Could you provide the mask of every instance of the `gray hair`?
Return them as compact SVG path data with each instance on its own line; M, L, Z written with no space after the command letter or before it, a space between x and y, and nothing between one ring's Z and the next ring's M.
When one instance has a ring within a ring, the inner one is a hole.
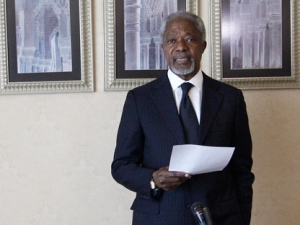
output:
M173 20L181 18L189 20L190 22L194 24L196 28L199 32L201 35L201 40L202 42L206 41L206 31L205 26L202 19L196 15L192 13L183 11L179 11L169 15L162 23L160 30L161 40L161 42L163 42L166 29L170 22L174 21Z

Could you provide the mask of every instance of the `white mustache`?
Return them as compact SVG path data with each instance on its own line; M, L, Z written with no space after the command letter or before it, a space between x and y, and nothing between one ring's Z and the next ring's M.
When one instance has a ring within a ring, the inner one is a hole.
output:
M172 57L172 60L175 61L179 59L185 59L192 60L193 57L185 55L180 55Z

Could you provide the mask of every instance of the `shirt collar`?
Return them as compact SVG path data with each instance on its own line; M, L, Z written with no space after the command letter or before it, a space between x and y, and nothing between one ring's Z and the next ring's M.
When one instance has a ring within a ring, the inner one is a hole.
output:
M182 79L175 74L169 69L168 72L168 77L172 87L172 90L175 91L182 83L186 82L186 81ZM194 86L200 90L202 90L203 80L203 74L201 70L201 68L196 75L190 80L188 82L192 83Z

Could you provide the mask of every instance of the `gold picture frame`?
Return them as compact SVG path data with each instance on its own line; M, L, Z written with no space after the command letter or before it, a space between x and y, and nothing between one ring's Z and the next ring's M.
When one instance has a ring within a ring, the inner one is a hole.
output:
M212 69L211 73L213 78L232 85L242 89L268 89L291 88L300 88L300 82L299 65L300 59L300 47L298 44L300 37L297 31L299 29L300 19L299 12L300 6L300 2L295 0L286 1L282 0L281 10L282 20L282 43L280 43L282 47L282 68L267 68L262 69L258 68L249 70L250 69L232 69L233 61L233 57L230 49L231 43L229 39L236 36L232 35L232 31L226 33L230 27L234 27L230 18L230 0L211 0L210 6L211 16L211 67ZM243 29L248 26L245 18L245 24L238 28ZM256 29L260 29L257 24L252 24ZM267 24L265 29L267 29L274 24ZM249 33L251 42L251 36L254 32L249 32ZM244 47L242 40L240 46ZM252 50L248 48L247 53ZM254 23L258 21L252 20Z
M128 90L141 85L146 84L165 72L165 70L156 69L152 70L151 69L143 70L125 70L123 65L125 60L124 39L124 13L125 9L124 4L124 0L105 0L104 6L105 16L105 91ZM198 14L198 0L179 0L178 2L184 2L185 6L185 10L193 13ZM138 4L133 7L140 7ZM174 2L174 0L169 1Z
M21 5L16 3L16 0L0 0L0 31L0 94L24 94L47 93L94 92L92 35L91 0L73 0L60 3L65 5L60 7L66 7L70 16L70 35L69 39L71 43L70 57L72 58L71 69L67 72L49 72L46 70L38 70L26 72L19 73L18 68L19 58L17 54L18 50L16 45L20 46L17 34L26 38L22 29L17 31L16 15L17 9L16 7ZM51 32L52 41L58 41L62 31L58 26L60 18L57 2L54 2L50 11L50 15L54 20L57 27L52 27L55 32ZM39 44L45 40L35 40L31 44L31 52L38 52ZM33 60L31 55L32 61L36 59L35 65L31 62L30 66L34 65L36 68L40 65L37 63L45 58L38 58L40 53L35 53ZM29 13L24 11L34 22L39 19L38 15ZM42 36L41 29L37 31L33 24L30 29ZM42 13L43 8L38 6L37 10L31 10L36 13ZM59 58L62 54L57 53L57 60L63 59ZM26 21L23 18L22 23ZM44 2L37 2L41 4ZM62 48L60 52L65 49Z

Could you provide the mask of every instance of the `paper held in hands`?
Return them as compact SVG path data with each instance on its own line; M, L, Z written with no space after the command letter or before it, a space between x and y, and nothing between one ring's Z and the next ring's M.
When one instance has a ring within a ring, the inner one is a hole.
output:
M178 171L188 173L193 175L223 170L230 160L232 156L234 151L234 147L216 147L196 145L187 144L185 145L179 145L173 146L173 148L169 166L169 171Z

